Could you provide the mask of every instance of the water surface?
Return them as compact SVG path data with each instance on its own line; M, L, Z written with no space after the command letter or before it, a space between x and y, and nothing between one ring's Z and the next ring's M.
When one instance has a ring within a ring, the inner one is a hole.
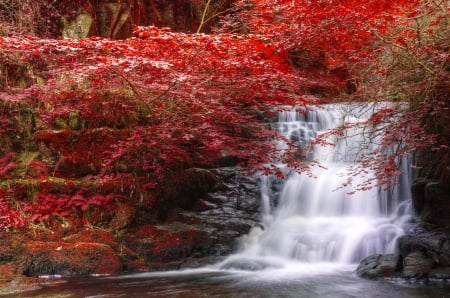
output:
M86 297L177 297L183 298L198 297L289 297L310 298L371 297L389 298L402 297L431 298L450 298L450 282L382 281L365 280L356 276L350 268L332 269L326 269L322 272L308 272L308 267L302 272L267 270L256 272L221 271L210 269L192 270L176 272L146 273L113 277L74 279L64 283L45 287L37 291L8 296L9 297L40 297L44 298L63 297L77 298Z

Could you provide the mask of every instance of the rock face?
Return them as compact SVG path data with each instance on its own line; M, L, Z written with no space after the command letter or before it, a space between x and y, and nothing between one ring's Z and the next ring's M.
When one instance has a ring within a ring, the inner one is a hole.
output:
M236 250L239 237L248 233L250 229L258 223L260 199L260 193L257 179L243 175L236 167L214 169L210 173L217 177L214 181L209 175L204 175L209 182L217 181L214 187L203 185L200 189L209 191L197 196L197 200L192 200L191 192L184 195L189 198L190 204L169 210L165 224L159 225L156 233L162 235L156 238L168 244L171 242L175 245L171 249L159 250L154 248L162 245L155 245L155 238L150 231L137 233L139 237L126 240L134 249L145 256L150 261L177 262L176 266L193 267L213 262L218 258L227 255ZM182 208L187 206L191 208Z
M416 179L412 186L412 191L413 205L419 217L424 222L450 230L450 191L445 181L437 182L424 178Z

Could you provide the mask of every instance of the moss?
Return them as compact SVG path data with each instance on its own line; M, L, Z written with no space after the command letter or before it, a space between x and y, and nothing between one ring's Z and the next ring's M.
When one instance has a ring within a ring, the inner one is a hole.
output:
M31 161L36 160L39 156L39 152L29 151L25 151L21 152L15 156L14 161L18 164L18 168L14 171L13 176L16 177L21 178L25 178L28 167L29 166Z

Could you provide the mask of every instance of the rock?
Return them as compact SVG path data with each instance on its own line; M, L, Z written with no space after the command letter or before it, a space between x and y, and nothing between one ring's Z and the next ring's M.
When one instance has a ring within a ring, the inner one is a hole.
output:
M92 16L86 13L82 13L77 16L73 21L69 21L64 17L62 17L61 22L61 33L63 37L68 38L72 38L76 39L85 38L91 35L93 27L93 22L94 20Z
M159 262L170 262L182 260L191 264L196 264L198 260L206 260L230 254L237 249L239 237L248 233L250 229L258 223L260 194L257 179L243 175L239 168L221 168L210 170L192 168L176 176L182 180L175 180L177 184L167 183L166 198L170 197L173 202L165 218L166 223L157 225L152 221L149 225L144 223L123 240L138 254L142 256L152 268Z
M447 239L443 244L440 249L439 254L439 265L441 266L445 266L450 267L450 239Z
M415 278L428 278L445 279L450 278L450 242L449 235L442 231L417 230L415 235L405 235L400 237L397 241L397 255L378 255L370 256L363 260L358 267L357 272L358 275L365 278L374 279L392 276L392 277Z
M403 262L402 277L427 277L430 272L433 268L435 263L430 257L426 256L423 252L416 251L409 254L403 258Z
M441 175L439 178L439 183L441 187L447 190L450 190L450 166L447 166L442 169Z
M370 256L362 260L356 271L357 275L364 278L373 279L392 277L396 274L400 266L400 256L396 254L382 255L378 255L380 254Z
M119 257L111 247L105 244L80 242L76 243L52 242L47 242L34 241L26 243L25 250L17 264L17 271L24 275L29 276L51 275L74 276L93 274L111 274L120 273L122 266Z
M431 255L435 255L437 253L433 251L433 250L430 244L426 242L420 237L413 235L406 235L399 237L397 241L397 247L399 252L403 259L407 256L412 253L417 252L427 253Z
M450 192L447 185L429 180L424 178L420 178L415 180L412 186L412 195L413 207L422 220L439 227L450 228L450 217L447 215L450 214Z
M24 292L36 290L40 288L40 283L42 283L42 280L35 278L30 278L16 273L14 269L12 264L4 264L0 266L0 296L6 295L10 295ZM53 282L50 279L48 282L49 283Z
M416 211L419 216L422 212L424 208L425 204L425 187L431 180L424 178L419 178L414 180L411 187L412 201L414 210Z
M440 183L428 183L425 188L425 204L423 212L421 213L421 217L424 221L428 222L437 226L446 227L450 227L450 191L440 186Z
M450 279L450 267L443 267L439 268L436 268L431 270L428 275L429 278L438 279Z
M164 214L163 218L167 216L167 211L178 208L187 209L192 209L198 201L209 192L213 191L217 184L218 180L215 174L209 170L198 168L191 168L183 171L166 180L164 183L160 200L161 210Z

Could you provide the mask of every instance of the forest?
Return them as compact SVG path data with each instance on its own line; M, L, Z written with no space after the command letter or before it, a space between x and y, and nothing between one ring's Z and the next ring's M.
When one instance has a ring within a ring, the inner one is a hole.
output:
M277 112L291 108L318 107L332 103L358 103L389 102L389 105L357 123L346 123L330 131L328 135L340 135L353 124L384 128L376 132L383 136L379 150L359 157L353 171L354 177L369 170L376 175L354 185L355 191L364 191L374 187L394 187L392 178L401 174L395 159L407 156L415 156L414 169L420 176L448 187L450 183L450 28L449 2L445 0L367 0L297 0L293 1L239 0L124 0L30 1L0 0L0 240L0 271L4 276L55 274L70 271L73 276L91 273L120 273L125 269L138 271L176 260L181 255L168 256L167 251L176 246L184 258L190 256L185 247L205 240L204 231L159 229L159 225L181 221L178 210L199 210L199 198L220 187L222 177L214 169L236 167L245 176L259 172L283 179L285 175L272 161L277 158L299 173L309 173L315 164L306 158L309 148L296 146L294 140L284 139L289 148L281 153L272 140L284 138L268 125L276 120ZM55 255L55 248L76 251L74 258L87 258L91 264L79 268L68 257ZM91 256L92 250L103 250L109 266ZM326 137L315 140L316 144L329 147ZM443 200L441 210L450 210L450 201ZM154 239L146 247L141 240L149 235ZM437 224L448 229L450 222L443 220ZM423 218L436 217L432 211ZM130 240L136 247L125 247ZM74 247L84 242L82 250Z

